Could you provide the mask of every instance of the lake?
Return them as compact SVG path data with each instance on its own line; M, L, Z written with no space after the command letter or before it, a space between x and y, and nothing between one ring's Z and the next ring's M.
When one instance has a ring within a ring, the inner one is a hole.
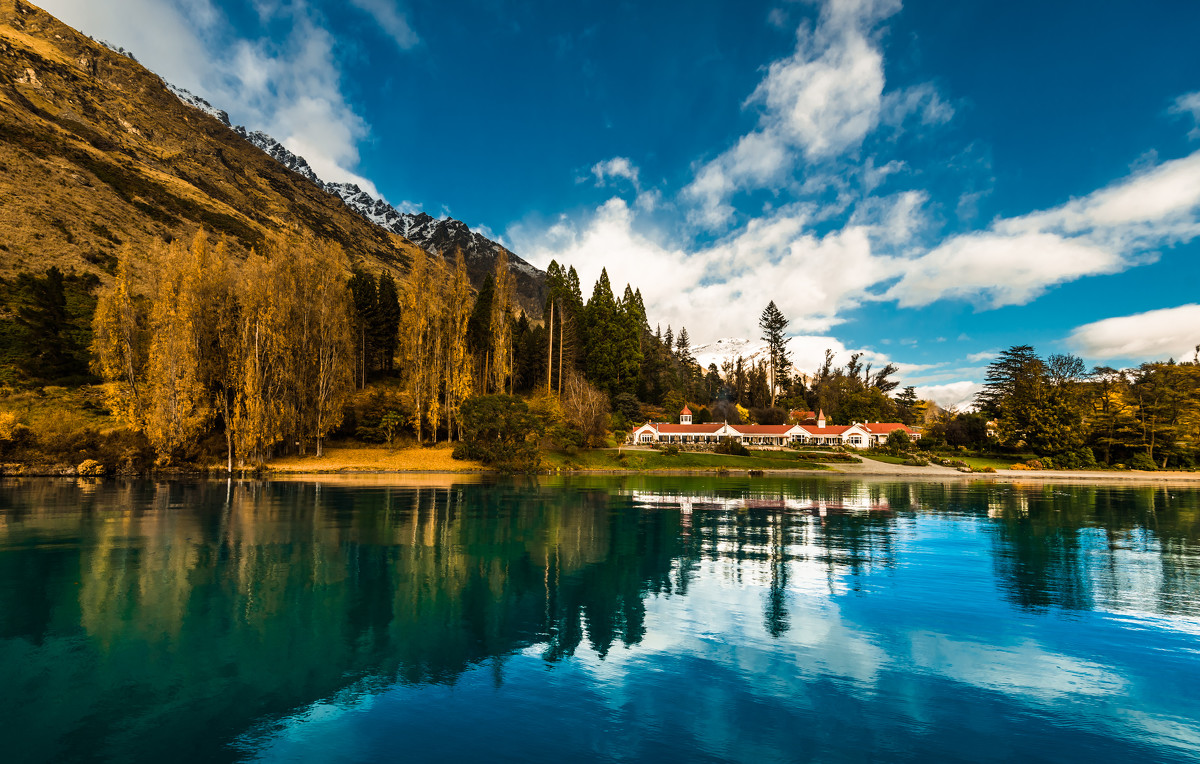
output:
M429 761L1187 761L1200 757L1200 492L1196 488L754 478L622 477L495 480L433 476L391 476L341 481L170 481L15 479L0 481L0 759L6 762Z

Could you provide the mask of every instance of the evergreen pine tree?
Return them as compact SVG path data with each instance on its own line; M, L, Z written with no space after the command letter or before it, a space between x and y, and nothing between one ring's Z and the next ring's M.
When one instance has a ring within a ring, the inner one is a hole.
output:
M790 361L786 345L789 339L785 336L784 332L789 322L772 300L760 315L759 326L762 332L761 339L767 342L770 392L770 403L774 407L779 388L786 386Z
M606 269L602 269L601 274L594 287L593 293L585 308L585 335L588 339L585 358L585 376L597 387L615 394L619 379L618 362L620 339L620 327L616 303Z
M25 370L32 375L47 379L56 379L71 372L73 356L67 332L69 320L63 274L57 267L51 266L42 278L23 274L17 284L18 291L23 293L24 298L16 307L16 321L23 331L23 343L28 353Z
M352 312L352 328L355 344L356 367L355 378L359 387L365 387L367 374L374 369L378 314L378 302L376 282L368 273L356 270L349 279L348 286L351 294Z
M379 357L379 368L383 371L389 373L393 370L400 320L399 293L392 275L386 271L379 275L377 291L377 301L373 341Z

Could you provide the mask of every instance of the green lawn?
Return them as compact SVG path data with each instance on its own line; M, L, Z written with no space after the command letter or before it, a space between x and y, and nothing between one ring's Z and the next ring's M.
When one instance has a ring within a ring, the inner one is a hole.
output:
M868 453L864 452L859 455L867 459L890 464L903 465L909 457L905 456L897 456L888 454Z
M789 469L828 469L828 467L801 459L797 454L785 451L767 451L754 453L747 457L700 452L683 452L670 456L657 451L624 449L618 456L618 449L584 449L573 455L560 451L542 452L542 468L578 470L631 470L642 471L665 470L706 470L727 469L742 470L759 469L766 470Z

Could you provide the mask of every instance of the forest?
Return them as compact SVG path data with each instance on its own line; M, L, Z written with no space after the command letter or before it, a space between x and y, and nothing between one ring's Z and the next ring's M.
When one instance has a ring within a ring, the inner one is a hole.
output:
M783 424L794 411L824 411L830 424L896 420L925 429L922 447L1043 456L1064 466L1127 465L1143 468L1193 467L1200 442L1200 365L1194 360L1148 363L1134 369L1086 368L1073 356L1040 357L1028 345L1009 348L992 366L974 411L942 411L896 381L894 364L873 367L856 353L840 366L831 350L811 374L795 373L788 348L788 318L770 301L757 321L767 350L757 359L731 357L703 368L694 360L687 327L651 326L640 289L627 284L619 295L603 270L586 300L575 267L549 264L544 320L532 321L517 307L512 274L503 257L477 292L471 288L461 252L453 262L420 253L403 273L359 271L339 245L287 231L272 235L246 259L232 257L226 244L201 231L190 241L163 243L149 252L122 251L109 284L53 269L0 282L1 384L10 390L99 385L104 398L94 406L122 422L120 431L72 434L71 452L102 452L112 468L151 461L159 466L220 461L227 470L260 466L278 455L320 455L328 438L392 444L406 440L421 444L492 438L494 450L535 455L538 450L614 446L644 420L674 421L686 403L696 422ZM40 436L16 413L0 410L0 455L30 448ZM517 437L496 430L500 420L520 429Z

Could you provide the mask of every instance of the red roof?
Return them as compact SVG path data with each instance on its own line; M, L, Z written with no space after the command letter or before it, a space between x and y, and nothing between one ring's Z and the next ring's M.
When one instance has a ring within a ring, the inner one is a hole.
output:
M834 426L818 427L806 425L799 425L802 429L810 435L819 436L833 436L840 435L854 426Z
M864 423L862 426L873 434L880 434L878 435L889 434L896 430L901 430L911 434L912 430L902 423Z
M686 415L690 416L692 413L686 404L685 404L684 408L681 410L680 415Z
M794 425L740 425L729 425L738 432L744 435L787 435L792 429Z
M677 424L661 423L656 426L656 430L661 434L711 435L719 431L725 425L721 424L693 424L687 425Z

